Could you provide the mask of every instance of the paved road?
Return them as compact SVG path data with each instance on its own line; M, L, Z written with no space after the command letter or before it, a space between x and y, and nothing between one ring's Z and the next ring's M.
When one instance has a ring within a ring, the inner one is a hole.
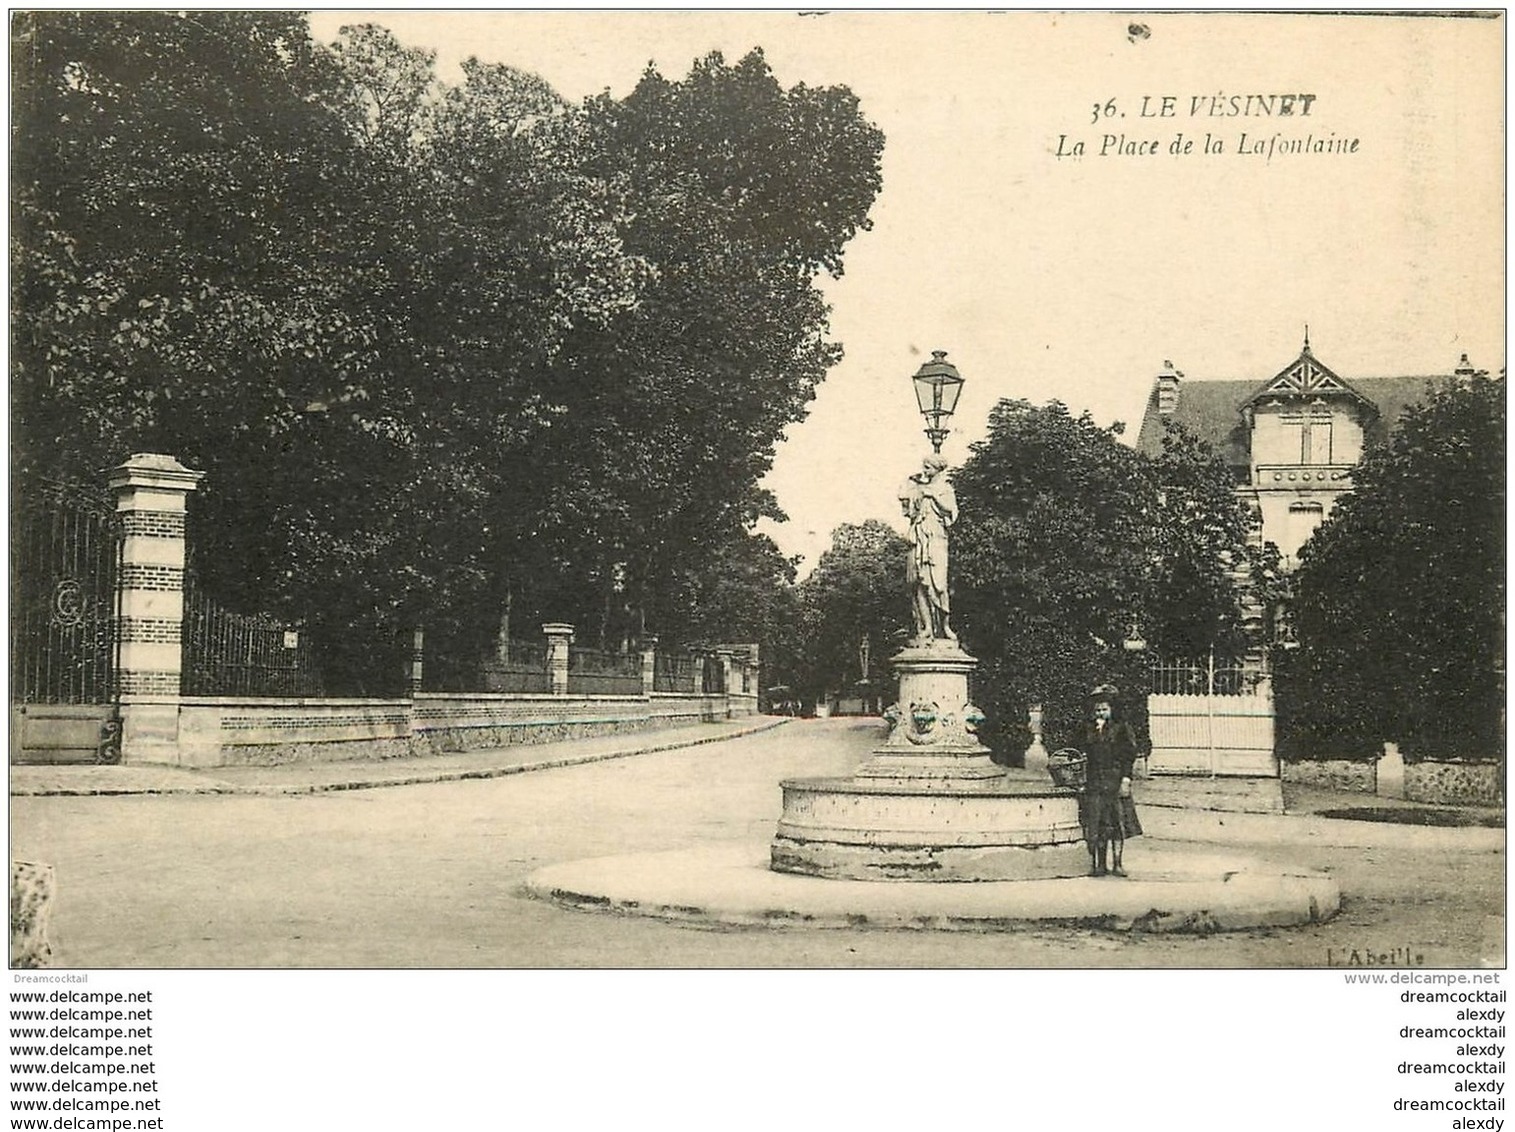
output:
M1214 834L1256 856L1328 869L1345 892L1344 912L1332 923L1308 928L1182 939L1042 928L995 934L790 929L710 930L562 909L523 897L521 880L543 864L585 857L769 837L780 808L780 778L846 773L877 737L876 724L835 720L801 722L729 742L500 778L297 796L182 795L12 798L12 855L54 862L60 879L53 929L61 965L88 967L761 967L806 966L1140 967L1321 966L1356 949L1415 947L1427 966L1479 966L1505 934L1503 840L1484 831L1438 831L1284 818L1207 816L1202 820L1151 810L1158 831L1184 836ZM1132 843L1127 864L1140 868L1140 843Z

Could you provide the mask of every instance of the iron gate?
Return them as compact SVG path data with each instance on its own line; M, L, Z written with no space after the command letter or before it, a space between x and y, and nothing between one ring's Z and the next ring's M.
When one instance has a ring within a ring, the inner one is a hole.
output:
M1148 769L1154 775L1186 775L1278 777L1279 765L1274 750L1274 708L1272 695L1262 675L1239 661L1211 656L1197 660L1159 662L1152 670L1152 686L1147 702L1152 749Z
M121 551L120 520L104 503L61 485L50 485L33 504L21 510L12 529L11 575L12 699L26 704L100 704L113 702L116 692L117 632L116 583Z
M107 500L77 486L48 482L25 491L26 504L13 512L10 565L12 758L18 761L109 761L119 757L119 729L114 726L118 653L117 583L122 545L120 521Z

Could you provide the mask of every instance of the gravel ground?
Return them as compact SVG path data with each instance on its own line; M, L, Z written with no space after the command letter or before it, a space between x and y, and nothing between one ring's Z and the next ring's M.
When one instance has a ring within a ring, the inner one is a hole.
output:
M782 928L715 930L562 909L524 897L521 880L541 865L586 857L768 838L779 810L782 777L848 773L878 735L875 722L803 721L758 735L697 747L498 778L295 796L198 795L30 796L11 798L12 857L53 862L59 875L53 931L59 966L98 968L263 967L1317 967L1351 964L1353 953L1400 951L1423 968L1504 965L1505 857L1503 831L1408 828L1384 824L1255 816L1226 828L1226 845L1254 857L1328 870L1344 890L1343 911L1331 922L1313 927L1183 938L1041 928L992 933ZM1226 819L1201 821L1157 823L1163 836L1200 836ZM1128 849L1127 865L1140 869L1140 841Z

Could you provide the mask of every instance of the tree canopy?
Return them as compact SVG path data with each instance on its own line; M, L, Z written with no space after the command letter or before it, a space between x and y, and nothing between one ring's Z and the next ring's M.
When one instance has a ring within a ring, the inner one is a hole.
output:
M1007 754L1017 755L1029 739L1023 728L1029 704L1042 703L1050 739L1068 734L1084 714L1086 693L1098 683L1115 683L1139 732L1143 727L1150 655L1126 646L1141 638L1148 647L1182 654L1242 632L1238 589L1219 556L1224 552L1237 569L1248 568L1254 553L1247 545L1248 519L1223 464L1196 439L1175 429L1169 433L1162 457L1152 460L1120 442L1120 427L1102 428L1086 413L1076 416L1058 402L1039 407L1023 400L1005 400L992 411L988 438L974 445L969 460L954 475L961 511L953 538L954 619L968 649L982 659L974 695L990 717L984 733Z
M799 586L804 665L797 678L806 697L821 697L829 690L843 690L861 679L860 646L868 639L870 681L886 685L890 679L887 658L902 646L912 623L905 577L906 539L881 520L868 520L861 524L842 524L832 533L832 544L820 558L814 570Z
M1482 376L1434 391L1407 412L1386 444L1370 450L1353 473L1353 487L1302 549L1295 578L1294 621L1299 647L1286 657L1278 685L1287 755L1325 757L1374 757L1385 740L1397 741L1407 756L1494 758L1504 751L1505 665L1504 661L1506 454L1504 383Z
M758 51L733 65L712 54L675 82L650 69L631 95L571 105L533 74L470 59L457 86L436 79L433 58L371 25L344 28L334 45L313 43L303 15L275 12L30 12L13 23L13 469L16 475L89 479L134 451L166 451L208 474L190 514L196 566L227 603L295 616L417 622L466 609L469 621L564 619L608 641L632 625L674 637L711 632L710 578L727 569L767 572L769 590L782 586L789 564L750 525L778 508L757 488L783 427L801 418L817 384L840 355L814 278L841 271L843 250L877 195L882 138L844 88L781 87Z

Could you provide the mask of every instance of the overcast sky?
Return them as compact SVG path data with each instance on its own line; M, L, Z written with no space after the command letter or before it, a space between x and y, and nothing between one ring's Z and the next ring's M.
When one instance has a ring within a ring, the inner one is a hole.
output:
M760 45L781 84L848 85L886 137L882 192L871 212L875 227L848 246L844 278L824 283L846 359L828 375L806 421L791 427L767 483L792 518L768 533L812 566L837 523L897 518L896 487L928 450L908 380L933 349L944 349L968 381L944 456L961 463L997 398L1058 399L1104 423L1127 421L1133 439L1152 379L1167 358L1190 378L1268 378L1297 356L1306 322L1316 354L1343 377L1450 372L1464 350L1479 368L1504 366L1503 25L1499 20L1311 15L1032 13L414 13L316 13L316 38L329 41L343 23L370 21L389 27L404 44L434 48L445 80L468 54L538 73L566 97L628 93L649 61L672 79L713 48L733 60ZM1291 116L1224 116L1251 95L1297 94ZM1355 153L1265 154L1269 138L1357 145ZM1158 154L1099 154L1106 133L1130 147L1157 141ZM1179 132L1194 150L1176 157L1168 151ZM1225 152L1203 153L1207 132ZM1057 157L1079 141L1084 157Z

